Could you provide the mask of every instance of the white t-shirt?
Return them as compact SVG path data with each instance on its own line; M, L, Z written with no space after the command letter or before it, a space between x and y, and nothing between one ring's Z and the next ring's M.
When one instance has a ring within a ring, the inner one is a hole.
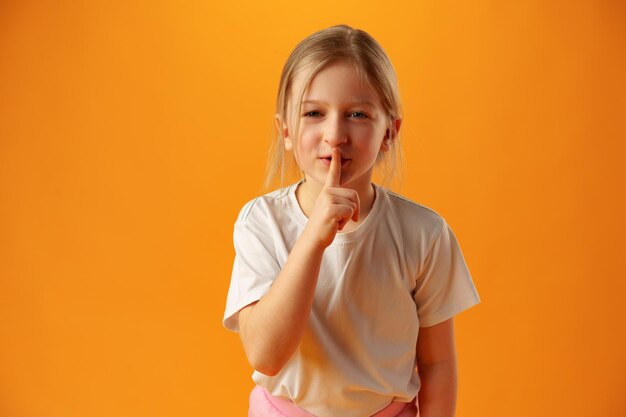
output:
M419 327L433 326L480 302L478 295L454 234L443 218L432 210L375 185L376 198L369 215L354 231L339 232L324 253L308 327L297 350L279 373L272 377L254 371L253 380L274 395L290 399L300 407L319 417L363 417L376 413L393 401L410 402L417 394L420 384L416 368L416 343ZM230 330L239 331L238 313L241 308L264 297L284 265L292 248L308 222L296 199L294 185L254 199L243 207L235 224L234 241L236 253L223 323Z

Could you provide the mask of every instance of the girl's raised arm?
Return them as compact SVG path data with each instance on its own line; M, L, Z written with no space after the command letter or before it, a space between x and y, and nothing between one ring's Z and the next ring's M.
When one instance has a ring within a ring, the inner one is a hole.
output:
M258 371L269 376L277 374L295 351L303 336L308 320L313 300L323 254L325 250L333 241L336 233L351 219L358 219L359 204L358 193L353 190L339 187L341 172L340 156L337 149L333 149L331 163L325 185L317 199L309 220L302 234L291 251L284 267L265 296L258 301L243 308L239 314L239 326L241 339L249 362Z

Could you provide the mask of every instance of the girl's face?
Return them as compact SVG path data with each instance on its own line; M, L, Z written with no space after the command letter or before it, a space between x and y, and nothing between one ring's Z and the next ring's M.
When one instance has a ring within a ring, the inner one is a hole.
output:
M285 146L288 151L295 151L296 160L300 168L304 173L307 184L316 185L320 188L324 185L329 168L332 147L337 147L341 155L341 186L361 190L370 187L373 168L379 152L388 150L387 125L387 116L375 91L365 82L361 82L354 66L350 63L339 61L328 65L314 76L305 92L298 116L300 121L298 138L294 141L289 135L289 129L284 130ZM294 91L301 91L301 79L297 77L294 81Z

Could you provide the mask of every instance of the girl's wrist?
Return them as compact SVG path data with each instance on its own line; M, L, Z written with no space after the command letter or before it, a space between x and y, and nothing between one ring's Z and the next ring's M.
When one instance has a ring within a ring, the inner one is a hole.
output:
M319 238L319 235L315 229L309 222L302 233L298 241L302 246L305 250L313 252L313 254L318 254L321 256L325 250L332 242L328 243L323 240Z

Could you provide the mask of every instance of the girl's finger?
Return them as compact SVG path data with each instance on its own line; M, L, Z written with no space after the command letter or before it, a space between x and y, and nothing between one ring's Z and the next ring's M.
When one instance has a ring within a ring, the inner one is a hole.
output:
M327 175L326 180L325 186L330 187L340 187L341 167L341 156L339 151L336 147L332 149L330 167Z

